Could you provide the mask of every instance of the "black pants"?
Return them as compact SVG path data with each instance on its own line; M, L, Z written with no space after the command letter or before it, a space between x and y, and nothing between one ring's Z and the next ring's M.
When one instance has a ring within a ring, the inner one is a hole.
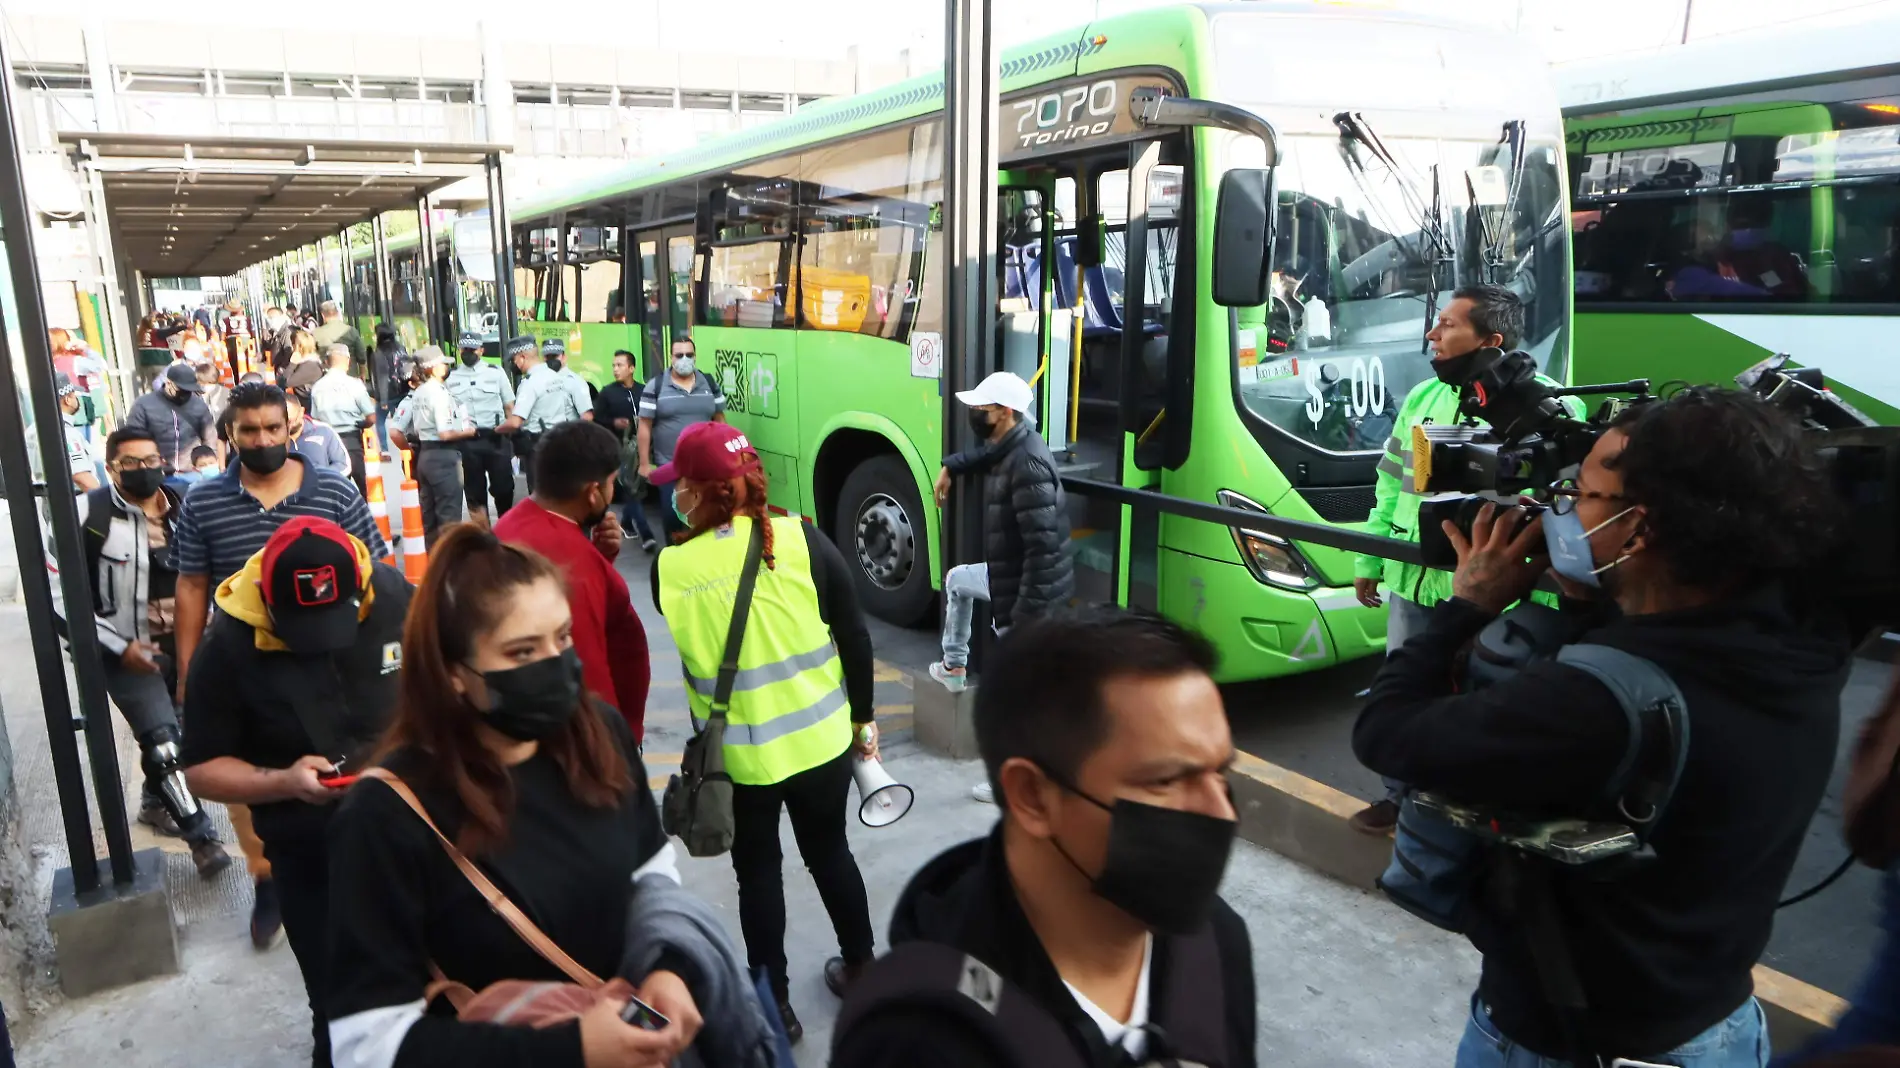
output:
M534 449L540 435L539 433L522 430L515 433L513 443L515 455L519 460L528 491L532 493L535 487L535 480L533 464Z
M783 942L786 924L779 817L781 805L789 812L794 836L802 858L815 883L836 934L844 960L849 963L869 962L873 955L873 936L864 882L846 839L847 801L852 782L851 753L848 748L835 759L772 785L733 785L735 833L731 854L738 881L740 918L750 968L766 968L777 989L783 990L788 972Z
M508 438L483 430L477 437L460 442L467 503L471 513L488 509L488 499L492 494L495 504L492 517L497 519L511 508L514 502L514 474L512 466L514 451Z
M361 432L352 428L338 431L349 459L352 479L357 486L360 494L367 496L366 467Z
M107 653L103 665L103 675L108 694L132 729L141 752L141 765L144 775L141 793L141 806L161 804L179 828L183 839L192 844L218 839L208 815L186 785L176 755L183 740L173 696L176 690L176 676L172 666L170 638L160 640L163 671L159 674L139 674L126 669L119 658ZM161 747L167 747L174 755L170 761L157 756Z
M313 1052L312 1063L315 1068L331 1068L328 1022L322 1006L327 993L328 957L328 890L327 855L322 837L286 842L265 841L265 855L270 862L281 909L283 927L302 976L312 1017Z

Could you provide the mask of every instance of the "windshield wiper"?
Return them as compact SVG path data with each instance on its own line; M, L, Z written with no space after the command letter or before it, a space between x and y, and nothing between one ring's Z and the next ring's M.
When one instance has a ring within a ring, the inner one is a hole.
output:
M1510 155L1510 167L1504 202L1494 215L1478 204L1476 189L1467 184L1471 212L1479 221L1479 260L1486 283L1503 284L1505 267L1504 244L1511 231L1512 221L1527 166L1526 154L1527 144L1526 124L1524 120L1510 120L1504 124L1500 144Z
M1439 294L1441 265L1455 261L1455 250L1444 229L1440 168L1436 163L1430 167L1431 187L1429 203L1420 196L1416 181L1411 179L1362 114L1341 111L1332 118L1342 137L1342 154L1369 201L1376 204L1381 201L1365 186L1371 177L1353 146L1362 145L1385 166L1400 193L1419 235L1420 249L1407 251L1412 262L1427 269L1427 281L1425 297L1425 333L1429 333L1435 322ZM1423 341L1424 350L1429 351L1429 341ZM1395 237L1402 250L1405 244Z

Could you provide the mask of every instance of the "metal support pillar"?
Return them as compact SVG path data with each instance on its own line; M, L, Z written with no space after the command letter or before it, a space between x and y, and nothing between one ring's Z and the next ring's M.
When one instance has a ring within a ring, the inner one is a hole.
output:
M0 219L17 311L28 388L23 395L14 376L14 359L0 359L0 463L4 468L29 625L75 888L81 894L98 889L100 876L78 761L76 729L85 729L89 762L115 884L130 885L135 875L113 724L104 685L100 646L91 620L94 612L75 499L67 473L65 429L53 381L54 371L35 249L33 216L25 188L15 119L11 48L0 37L0 150ZM65 618L84 622L68 630L82 719L74 720L53 622L53 597L35 516L24 423L28 410L35 415L32 428L48 483L45 493L58 570L66 578L60 592Z
M418 219L419 255L421 271L421 292L419 301L424 323L425 343L446 344L444 336L437 323L438 303L436 285L437 274L433 227L428 206L428 199L426 195L418 199L416 210Z
M997 235L998 53L989 0L946 0L944 245L947 258L943 378L941 382L944 455L976 445L976 440L954 394L972 388L995 367L997 285L994 262ZM980 483L974 478L956 479L943 521L941 568L983 560L983 513ZM977 627L978 644L989 628Z
M115 256L102 178L88 160L83 166L85 191L88 201L89 231L105 293L104 310L106 321L102 333L110 339L109 363L119 386L121 413L129 409L136 391L136 348Z
M341 302L345 319L354 324L355 319L363 312L358 308L355 292L355 272L352 254L351 227L345 227L340 234L342 265L341 269L342 285Z
M387 254L386 239L382 216L378 214L372 218L372 233L373 259L375 268L377 312L379 321L394 324L389 283L389 266Z
M514 266L510 224L506 205L501 156L497 153L489 155L485 161L489 207L491 240L496 272L495 286L499 339L504 350L509 339L516 335L518 329L516 298L514 290Z

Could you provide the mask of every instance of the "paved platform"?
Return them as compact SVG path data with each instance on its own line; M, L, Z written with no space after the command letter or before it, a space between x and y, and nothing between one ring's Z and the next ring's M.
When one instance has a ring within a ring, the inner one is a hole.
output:
M1260 1063L1407 1068L1446 1064L1463 1025L1464 999L1476 975L1476 957L1461 941L1411 921L1384 900L1343 886L1268 851L1243 844L1234 856L1223 893L1250 923L1259 988ZM242 914L203 918L184 932L185 973L50 1008L19 1043L21 1068L98 1064L137 1068L190 1064L204 1068L295 1068L309 1058L300 982L287 946L260 954L250 947ZM912 872L941 849L988 831L996 810L969 800L967 789L980 775L978 764L945 761L904 745L891 753L891 771L916 789L916 805L904 821L884 830L852 825L852 845L864 872L881 948L893 904ZM838 949L814 888L801 867L787 826L784 843L794 1004L808 1030L797 1059L806 1068L824 1065L837 1001L824 989L819 968ZM685 861L686 884L716 904L737 936L736 885L726 859Z
M1243 844L1236 851L1223 892L1251 927L1259 989L1260 1062L1402 1068L1447 1064L1464 1022L1466 993L1475 981L1477 959L1463 941L1416 923L1385 901L1322 876L1269 851ZM235 868L214 884L179 886L200 904L181 911L185 974L75 1001L53 1000L15 1030L23 1068L99 1063L134 1068L190 1064L213 1068L291 1068L308 1063L303 991L287 946L259 954L247 940L249 884ZM951 762L920 751L909 737L909 675L886 662L892 657L927 660L932 635L876 626L880 658L878 696L891 772L916 790L916 806L902 822L882 831L851 824L851 841L864 871L880 947L896 897L917 867L946 847L989 831L996 810L969 800L968 789L982 775L976 762ZM798 1063L809 1068L824 1065L837 1003L824 988L819 970L837 944L787 827L784 832L794 1004L807 1028ZM649 630L656 682L649 714L649 772L657 783L674 764L688 727L674 648L645 588L646 558L635 546L620 561ZM686 883L719 906L737 938L736 884L725 858L684 862ZM39 712L9 679L7 711L16 747L44 751L44 729L27 736ZM0 610L0 642L24 638L24 618L16 608ZM57 820L40 817L34 823L39 844L57 837ZM41 792L22 783L22 800L51 796L49 779ZM43 864L63 861L54 843L41 849ZM173 877L197 884L182 855L185 869Z

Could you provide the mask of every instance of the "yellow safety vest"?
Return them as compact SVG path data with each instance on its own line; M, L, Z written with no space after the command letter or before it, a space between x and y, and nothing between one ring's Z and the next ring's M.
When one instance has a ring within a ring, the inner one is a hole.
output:
M725 750L727 770L735 784L771 785L836 758L852 741L841 664L828 626L820 617L809 552L799 519L772 519L774 569L761 564L746 626L728 711ZM696 728L705 727L751 534L751 518L737 515L729 524L662 551L660 606L680 652L688 698Z

